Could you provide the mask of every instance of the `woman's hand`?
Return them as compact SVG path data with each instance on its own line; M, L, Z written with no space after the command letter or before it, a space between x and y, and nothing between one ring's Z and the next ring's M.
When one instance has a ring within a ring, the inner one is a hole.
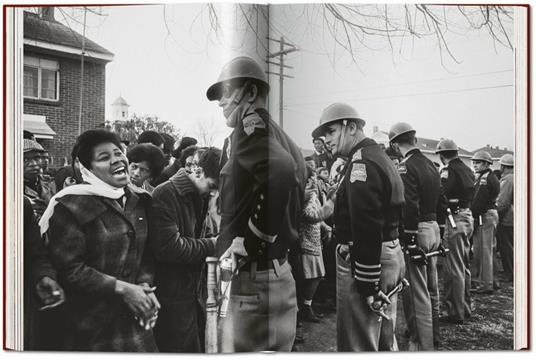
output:
M65 294L63 290L59 284L53 279L47 276L40 279L36 286L36 291L42 303L45 304L38 310L47 310L62 304L65 300Z
M156 297L152 298L150 295L155 291L156 287L150 287L146 284L136 285L119 280L117 280L115 291L122 299L132 312L137 316L145 320L148 320L155 315L160 306Z

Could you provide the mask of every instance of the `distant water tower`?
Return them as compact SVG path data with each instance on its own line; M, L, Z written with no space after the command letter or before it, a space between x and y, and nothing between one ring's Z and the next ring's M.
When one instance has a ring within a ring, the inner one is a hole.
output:
M115 121L124 121L128 120L129 116L129 111L128 113L129 106L127 102L120 95L112 104L112 120Z

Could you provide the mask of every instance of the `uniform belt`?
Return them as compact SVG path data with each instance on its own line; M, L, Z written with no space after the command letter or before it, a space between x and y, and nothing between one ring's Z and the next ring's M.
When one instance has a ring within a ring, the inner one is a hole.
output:
M262 259L254 261L250 261L240 268L240 271L250 271L251 269L251 265L252 263L256 263L256 271L263 271L273 269L275 269L274 264L276 260L280 267L282 265L287 261L287 256L286 256L282 258L273 259L269 260Z
M448 202L452 210L452 206L454 205L459 209L467 209L471 207L471 203L468 201L460 201L457 199L449 199ZM455 212L454 209L453 212Z
M436 221L437 219L436 213L426 213L428 214L423 214L419 216L419 222L425 222L432 221Z

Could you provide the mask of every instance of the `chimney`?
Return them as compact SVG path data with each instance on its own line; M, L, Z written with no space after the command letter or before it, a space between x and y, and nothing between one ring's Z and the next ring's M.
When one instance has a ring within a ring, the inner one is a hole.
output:
M48 21L55 21L54 14L54 7L42 7L40 10L40 15L41 19Z
M373 133L377 133L379 130L378 126L373 126Z

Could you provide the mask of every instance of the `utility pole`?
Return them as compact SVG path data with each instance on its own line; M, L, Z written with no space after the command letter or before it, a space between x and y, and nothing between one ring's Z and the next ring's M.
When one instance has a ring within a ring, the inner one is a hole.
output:
M290 43L286 42L282 35L279 40L267 37L267 39L274 42L279 43L279 51L277 52L268 54L266 63L271 64L279 67L279 72L273 72L269 71L266 73L279 76L279 124L283 129L283 100L284 82L284 78L293 78L295 77L285 74L284 73L284 68L293 69L293 67L284 64L284 56L288 54L299 50L296 46ZM279 63L269 60L273 58L278 59Z

